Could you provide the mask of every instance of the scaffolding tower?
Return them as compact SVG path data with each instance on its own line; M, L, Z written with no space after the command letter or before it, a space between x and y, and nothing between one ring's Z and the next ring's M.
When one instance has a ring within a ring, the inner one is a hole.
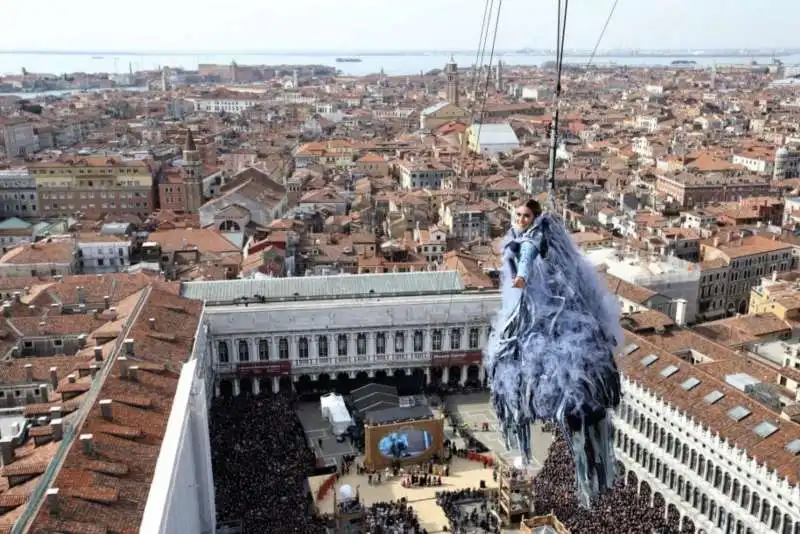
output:
M507 459L500 457L497 464L498 490L496 494L496 511L502 523L506 527L521 523L523 517L533 515L533 496L534 474L527 469L514 467Z

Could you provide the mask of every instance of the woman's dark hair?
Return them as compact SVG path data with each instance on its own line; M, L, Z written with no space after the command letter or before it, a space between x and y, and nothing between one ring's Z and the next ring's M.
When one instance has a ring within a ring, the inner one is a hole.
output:
M530 210L533 215L533 219L536 219L542 213L542 209L540 203L534 199L530 197L527 201L521 202L517 205L520 207L524 207Z

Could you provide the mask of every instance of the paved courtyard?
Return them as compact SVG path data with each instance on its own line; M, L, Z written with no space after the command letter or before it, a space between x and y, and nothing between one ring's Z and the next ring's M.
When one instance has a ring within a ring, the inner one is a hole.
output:
M518 448L507 451L500 433L497 419L489 403L489 393L477 393L466 395L452 395L447 398L448 409L462 421L470 426L473 436L484 444L497 457L501 457L513 463L514 459L520 456ZM535 474L540 470L547 456L548 449L554 438L551 433L544 431L538 422L531 430L532 450L531 469ZM448 424L445 430L446 437L450 439L454 437L452 429ZM487 432L481 430L483 422L489 422L489 431Z
M384 480L380 485L369 485L365 476L357 476L354 471L339 479L338 486L346 484L358 489L363 502L368 505L377 502L394 500L404 496L417 513L424 528L431 532L442 532L447 520L442 510L435 502L435 492L441 490L449 491L478 487L483 480L488 488L496 488L497 484L492 477L492 469L485 469L478 463L454 457L450 478L446 478L442 487L417 488L403 488L398 480ZM518 450L506 451L499 433L499 426L490 406L488 393L452 395L447 398L447 408L471 428L474 436L490 449L489 454L504 458L512 462L519 454ZM319 450L317 439L323 438L322 454L328 459L347 454L355 454L359 463L364 458L348 443L337 443L329 429L329 425L321 414L319 403L303 403L298 408L298 414L314 451ZM538 472L546 458L548 448L554 438L538 425L532 429L532 440L533 456L531 468L532 473ZM333 512L333 499L331 493L323 501L316 504L321 513ZM327 476L323 475L309 479L312 495ZM451 425L445 425L445 436L449 439L455 438ZM482 422L489 422L489 432L481 431ZM503 529L503 533L514 533L519 531Z
M337 442L329 423L322 415L319 401L315 402L298 403L296 411L308 439L309 445L316 454L321 454L324 459L326 465L332 465L337 458L346 455L359 455L358 451L352 446L349 439L342 443Z

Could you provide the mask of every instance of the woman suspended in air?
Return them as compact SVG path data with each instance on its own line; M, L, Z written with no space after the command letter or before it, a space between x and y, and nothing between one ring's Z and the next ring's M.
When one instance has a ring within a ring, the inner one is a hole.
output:
M620 378L613 356L614 349L623 341L618 302L601 281L594 268L575 245L561 222L550 212L543 213L538 201L528 200L515 208L513 225L507 235L501 279L502 306L495 319L484 359L490 382L492 401L508 448L516 442L526 463L530 458L530 425L538 420L557 423L570 445L575 462L577 488L582 504L589 506L594 496L613 485L615 465L610 410L618 406L620 399Z

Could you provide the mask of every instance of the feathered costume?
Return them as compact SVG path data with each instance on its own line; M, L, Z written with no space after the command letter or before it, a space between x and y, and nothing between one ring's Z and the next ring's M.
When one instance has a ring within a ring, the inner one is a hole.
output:
M620 399L620 377L612 353L623 340L620 319L620 305L599 278L596 271L575 245L563 225L551 213L543 213L524 231L510 230L505 244L502 277L502 307L495 320L484 358L490 382L492 403L498 417L507 448L514 436L525 461L530 459L530 425L537 420L554 422L559 425L572 450L575 462L577 487L584 506L590 506L593 497L613 485L615 466L610 408L618 406ZM525 279L524 289L512 288L512 282L517 275Z

